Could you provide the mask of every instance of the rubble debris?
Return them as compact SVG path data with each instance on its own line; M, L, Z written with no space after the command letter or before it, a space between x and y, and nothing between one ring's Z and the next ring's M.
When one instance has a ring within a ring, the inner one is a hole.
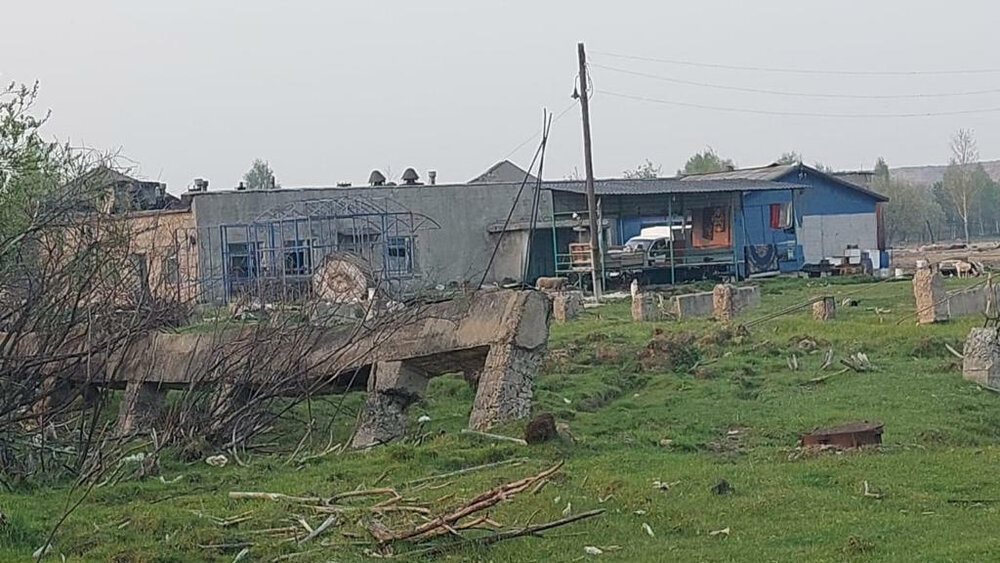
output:
M543 412L531 419L526 426L525 431L524 440L529 444L534 444L544 442L553 438L558 434L554 417L550 412Z
M835 318L836 314L836 299L832 296L825 296L813 303L812 310L813 319L819 321L827 321Z
M830 428L818 428L808 434L800 435L800 446L805 447L817 447L830 446L842 448L856 448L869 445L881 445L884 424L880 422L861 421Z
M941 273L926 264L923 268L918 266L912 282L916 304L918 323L923 324L942 322L948 320L947 298Z
M728 495L734 493L735 489L724 479L720 479L717 483L712 486L710 490L713 494L720 495Z
M964 379L973 382L990 389L1000 389L1000 335L997 328L978 328L972 328L966 340L963 349L962 370Z

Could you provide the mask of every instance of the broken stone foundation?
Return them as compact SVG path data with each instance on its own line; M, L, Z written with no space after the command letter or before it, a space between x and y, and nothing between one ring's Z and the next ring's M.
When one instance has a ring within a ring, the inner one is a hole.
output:
M1000 389L1000 339L997 328L972 328L965 342L963 352L963 378L989 388Z

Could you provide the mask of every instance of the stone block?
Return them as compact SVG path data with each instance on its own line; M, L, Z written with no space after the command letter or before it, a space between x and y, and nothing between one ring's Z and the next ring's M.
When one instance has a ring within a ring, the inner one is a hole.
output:
M916 270L913 280L913 288L916 304L918 323L925 324L947 321L949 317L947 299L941 274L937 271L930 267L921 267Z
M553 313L553 318L558 322L565 322L576 318L584 308L583 292L575 291L557 293L552 297Z
M719 284L714 287L713 292L713 317L720 321L728 321L735 317L738 312L737 305L737 291L735 286L731 284Z
M963 352L963 378L993 389L1000 389L1000 339L997 328L972 328L965 342Z
M634 321L638 322L655 321L659 319L658 301L655 294L651 293L644 293L640 292L632 298L631 307L631 314Z
M701 292L676 296L672 300L672 309L674 316L679 319L711 316L713 313L713 292Z
M482 430L505 421L527 418L531 413L532 386L533 380L543 360L545 352L544 346L534 349L525 349L510 343L500 343L491 347L486 359L484 369L480 375L473 410L471 414L469 424L471 428Z
M819 321L826 321L835 318L836 314L836 299L832 296L825 296L813 303L812 308L813 319Z

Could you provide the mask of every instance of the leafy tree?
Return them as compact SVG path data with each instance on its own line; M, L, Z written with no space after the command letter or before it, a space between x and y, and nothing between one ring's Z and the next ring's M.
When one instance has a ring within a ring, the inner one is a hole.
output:
M943 193L954 207L963 227L965 242L970 240L970 214L977 192L982 189L982 179L974 172L979 158L977 146L971 130L961 128L952 138L951 145L952 157L948 167L945 172L942 184Z
M787 164L796 164L802 162L802 158L800 154L794 151L784 152L777 160L776 163L784 165Z
M906 241L933 240L936 233L940 233L945 222L945 217L941 206L929 190L913 186L901 181L892 179L884 159L879 158L875 165L875 175L872 185L873 189L889 197L889 201L885 205L885 225L887 241L891 244Z
M817 161L813 163L812 167L821 172L828 173L832 173L834 170L830 167L826 166L823 162Z
M678 171L678 175L685 175L702 174L715 172L719 172L735 168L735 163L730 159L725 159L721 157L709 145L703 152L697 153L689 158L682 169Z
M626 179L645 179L659 177L662 171L662 167L658 164L655 164L647 158L644 162L633 169L624 171L623 174Z
M245 186L248 190L262 190L280 187L276 181L274 173L267 161L258 158L253 161L250 169L244 174L243 178Z

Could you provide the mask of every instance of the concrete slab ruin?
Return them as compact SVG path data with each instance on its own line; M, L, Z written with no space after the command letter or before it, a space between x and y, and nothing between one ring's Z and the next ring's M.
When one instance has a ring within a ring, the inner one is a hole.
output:
M944 322L957 317L995 313L1000 292L997 287L988 281L966 289L947 292L944 287L943 275L934 267L925 265L917 269L913 279L913 286L918 322L922 324Z
M996 327L979 327L971 330L965 342L963 352L963 378L988 388L995 389L1000 389L1000 334Z
M125 352L105 358L93 355L94 373L69 375L73 381L126 390L118 420L123 433L148 428L162 407L167 391L195 386L212 388L217 397L229 397L272 381L274 374L283 374L282 387L290 395L309 389L320 392L342 391L352 385L367 385L368 393L365 409L353 443L358 446L382 443L400 435L405 430L404 410L421 396L429 377L461 372L477 389L469 426L481 429L506 420L529 416L533 381L546 350L551 309L549 298L539 291L496 290L479 292L449 301L410 307L377 320L385 329L358 331L356 327L311 327L301 330L253 324L211 333L152 334L142 338ZM215 403L232 403L224 399Z
M676 296L671 299L670 311L677 319L714 316L716 314L715 307L715 291L711 292L701 292ZM757 306L760 302L760 293L759 286L731 286L736 289L729 302L732 307L732 311L728 313L729 317L737 316L749 309Z

